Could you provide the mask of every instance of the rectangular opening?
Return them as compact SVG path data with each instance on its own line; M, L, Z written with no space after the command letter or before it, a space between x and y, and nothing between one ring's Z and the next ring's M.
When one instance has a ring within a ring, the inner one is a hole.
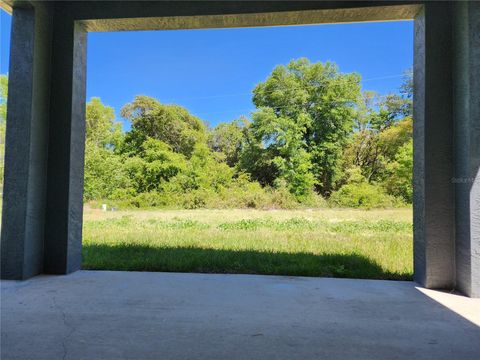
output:
M87 125L83 243L83 267L89 269L246 273L393 279L411 279L413 273L411 195L412 156L411 129L411 70L413 57L413 22L392 22L339 25L105 33L88 34Z

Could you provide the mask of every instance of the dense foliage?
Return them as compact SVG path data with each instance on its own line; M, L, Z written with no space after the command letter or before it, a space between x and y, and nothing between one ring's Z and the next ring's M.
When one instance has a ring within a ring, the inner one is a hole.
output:
M115 110L94 97L86 105L85 201L107 201L112 205L128 207L227 208L234 207L283 208L323 206L328 202L335 206L362 207L389 207L412 203L412 76L407 72L399 94L380 95L367 91L362 93L359 73L341 73L335 63L311 63L306 59L299 59L276 67L264 82L259 83L253 90L253 102L256 107L250 119L243 117L211 128L180 105L164 104L149 96L139 96L121 108L121 116L132 124L130 130L123 133L120 123L115 120ZM0 131L4 134L6 105L6 76L1 76Z
M328 62L311 64L306 58L290 62L287 66L277 66L266 81L257 85L253 92L253 101L259 110L254 113L251 131L254 142L254 152L263 152L275 169L276 178L268 183L275 186L275 180L284 179L289 185L290 191L298 196L307 196L314 187L321 195L329 195L340 176L340 160L343 149L352 130L355 113L356 102L360 95L360 76L356 74L341 74L335 64Z

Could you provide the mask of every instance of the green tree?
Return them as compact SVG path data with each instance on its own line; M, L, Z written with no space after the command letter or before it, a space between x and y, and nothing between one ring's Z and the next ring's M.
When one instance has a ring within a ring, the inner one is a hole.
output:
M184 155L190 157L196 144L206 142L206 127L202 120L192 115L183 107L176 105L168 105L162 104L155 99L147 96L136 96L134 101L125 105L121 111L122 116L130 121L132 125L131 131L126 135L125 142L125 151L135 153L148 138L156 139L162 141L170 146L173 151Z
M253 120L250 130L254 146L249 149L250 150L244 154L248 157L244 164L249 164L249 157L251 152L255 152L259 153L252 159L266 159L265 164L261 163L260 169L257 162L253 164L254 168L247 168L252 175L260 181L266 178L263 176L258 177L257 171L263 172L271 166L276 170L272 173L277 177L269 179L271 183L267 184L278 187L281 182L285 181L291 193L300 198L307 196L311 193L315 184L315 179L311 171L312 167L310 156L305 149L304 136L310 121L310 117L300 115L295 119L290 117L277 115L272 108L265 107L253 114Z
M397 121L407 117L413 117L413 71L410 69L405 72L402 83L400 87L400 94L393 93L379 98L377 105L379 109L378 114L373 123L374 127L381 130L390 126Z
M162 183L167 182L175 176L186 169L185 157L181 154L173 152L170 146L164 142L160 140L149 138L143 144L138 156L130 157L125 160L125 167L135 189L139 193L152 191L161 189Z
M335 63L310 63L308 59L303 58L291 61L287 66L277 66L266 80L255 87L253 101L259 109L253 118L252 130L256 139L261 140L265 148L272 158L272 162L277 165L279 176L286 178L287 173L295 174L296 179L301 174L305 176L303 184L312 184L310 178L313 174L315 185L322 194L328 195L339 177L341 169L339 162L342 150L353 127L356 105L360 95L360 76L354 73L348 74L340 73ZM292 169L297 164L303 165L297 170ZM260 180L257 174L252 173L253 178ZM279 157L285 161L279 161Z
M391 195L403 197L407 202L411 202L411 189L407 188L411 181L411 168L409 178L405 172L408 168L405 161L400 164L398 157L401 152L403 161L409 156L405 149L411 144L413 132L413 123L411 115L412 109L412 83L411 72L407 72L400 90L401 95L391 94L385 97L381 97L373 93L364 93L363 100L359 105L355 122L355 128L348 145L345 149L343 159L345 169L358 169L367 182L380 184L386 188ZM350 179L344 178L344 183L350 183Z
M118 189L125 189L130 187L130 182L124 167L122 157L114 152L121 144L123 136L121 124L115 121L115 116L114 109L103 104L100 98L93 98L86 104L86 132L84 190L84 199L87 200L111 198Z
M94 97L86 104L86 140L88 144L101 147L116 146L120 144L123 133L122 135L121 123L115 121L115 113L113 108L103 104L100 98Z
M343 158L345 168L356 167L360 168L363 176L370 182L375 181L382 181L387 175L385 172L386 166L389 162L394 160L396 154L401 146L402 146L412 138L413 128L412 119L408 117L386 128L381 131L374 128L368 127L352 134L350 142L345 148Z
M86 144L85 159L84 186L84 200L91 200L108 199L113 198L115 193L121 190L131 189L131 182L124 166L124 161L120 156L115 154L112 150L93 145L91 142Z
M223 154L226 163L230 166L235 166L239 160L246 133L249 123L246 118L242 117L229 123L222 123L216 126L210 133L208 141L209 147L214 151Z
M178 179L184 189L189 190L197 190L202 189L207 190L218 191L230 185L233 179L234 173L234 169L223 162L219 162L213 155L211 151L206 144L199 143L195 147L189 160L187 166L184 179Z
M396 155L395 160L387 165L387 171L389 175L386 180L385 185L386 188L389 193L395 196L402 197L406 202L411 203L413 199L413 186L412 182L413 166L413 141L411 140L401 146Z
M414 85L413 78L413 69L412 68L408 69L404 72L404 74L402 84L400 87L400 92L403 96L404 98L411 99L413 98Z
M275 150L273 147L267 146L263 143L257 131L252 131L250 128L245 135L244 143L238 164L237 166L243 171L249 175L251 179L259 182L263 186L273 186L277 178L281 175L279 170L273 160L275 157Z
M378 93L371 91L364 91L359 99L355 113L353 131L358 132L366 130L372 127L372 123L374 118L378 116L377 112L375 108L378 101L379 97Z

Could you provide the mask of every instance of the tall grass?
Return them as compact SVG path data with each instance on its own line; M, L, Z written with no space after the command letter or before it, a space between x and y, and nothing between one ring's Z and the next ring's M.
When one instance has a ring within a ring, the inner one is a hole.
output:
M377 210L366 211L325 209L319 210L293 210L271 211L249 210L170 210L134 211L107 213L90 209L85 212L84 228L83 267L89 269L196 272L242 273L389 279L412 279L412 228L411 209Z

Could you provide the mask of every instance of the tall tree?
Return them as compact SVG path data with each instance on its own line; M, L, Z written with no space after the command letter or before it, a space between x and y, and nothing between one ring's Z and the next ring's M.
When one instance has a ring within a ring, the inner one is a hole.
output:
M126 172L124 171L122 158L113 152L122 142L123 134L120 123L116 122L114 109L102 103L101 99L94 97L86 104L86 136L85 159L85 173L84 200L99 199L104 199L110 197L116 189L129 187L129 182Z
M302 58L291 62L286 66L277 66L265 82L258 84L254 90L253 102L259 109L253 118L252 130L258 140L262 140L266 152L271 150L280 175L295 172L298 161L295 157L301 158L301 171L313 175L316 187L323 195L329 195L340 172L339 159L347 139L352 129L356 105L360 95L360 76L354 73L346 74L340 73L335 63L310 63L308 59ZM279 162L278 157L284 159Z
M370 182L375 181L383 181L388 174L385 172L387 164L395 159L395 156L401 147L411 139L413 129L411 117L407 117L382 130L369 128L357 131L352 135L350 143L346 146L344 151L343 166L346 168L358 167L361 171L362 175Z
M102 147L119 145L118 144L122 135L121 123L115 121L115 113L113 108L103 104L100 98L94 97L86 104L86 140L92 144L92 145Z
M362 175L370 182L375 181L384 181L390 174L387 170L388 164L394 161L399 149L410 141L413 133L412 112L412 72L406 71L400 90L400 94L390 94L383 97L371 92L364 92L363 100L359 105L355 122L356 126L349 143L344 152L344 168L361 168Z
M223 154L226 163L230 166L235 166L239 160L239 158L245 138L245 134L249 124L248 120L242 116L240 119L236 119L229 123L222 123L216 126L210 133L208 144L213 151Z
M315 184L315 178L311 172L312 166L310 154L306 151L304 138L307 127L310 121L309 116L301 116L294 118L277 115L272 108L265 107L253 114L253 121L250 128L251 138L250 147L244 154L243 164L256 180L263 182L268 179L267 185L279 186L282 181L286 182L291 192L300 198L310 194Z
M400 147L395 155L395 160L388 164L387 167L388 176L385 182L385 186L389 193L395 196L403 197L403 198L407 203L411 203L413 199L413 186L412 182L413 166L413 141L411 139Z
M181 154L173 152L168 144L160 140L148 138L139 150L138 156L128 157L125 162L125 167L133 186L138 193L147 192L160 189L162 183L168 181L179 173L184 170L186 166L185 157Z
M136 96L134 101L125 105L121 111L122 116L130 121L132 125L132 129L127 135L125 141L126 150L135 153L148 138L150 138L162 141L169 145L174 151L190 157L196 144L206 142L206 128L203 121L189 113L185 108L177 105L168 105L162 104L157 100L147 96Z
M389 94L380 98L377 104L379 111L378 110L379 115L374 124L379 130L383 129L406 117L413 117L413 72L411 69L404 72L403 80L399 90L400 90L400 94L394 93Z

